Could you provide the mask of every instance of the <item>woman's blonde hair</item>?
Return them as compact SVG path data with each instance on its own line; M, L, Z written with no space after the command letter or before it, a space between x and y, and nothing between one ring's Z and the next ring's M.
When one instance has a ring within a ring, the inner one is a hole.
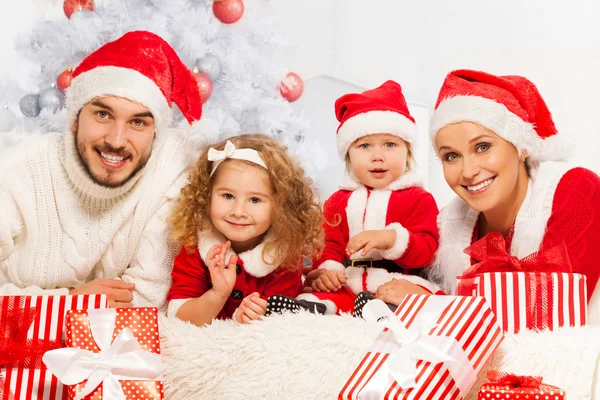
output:
M314 192L311 180L305 176L303 168L287 152L287 148L268 136L260 134L246 134L227 139L238 149L247 148L256 150L266 164L273 189L273 209L271 225L268 231L273 239L266 243L263 252L263 262L266 254L272 255L274 264L297 268L302 265L301 258L316 256L323 249L322 213ZM197 246L200 232L209 231L214 228L210 220L210 201L212 185L217 173L211 177L212 162L208 161L208 149L205 149L191 170L188 183L182 190L177 203L169 219L172 229L174 239L182 241L185 247L189 249ZM217 150L224 150L226 140L211 147ZM223 162L243 162L238 160L227 160Z

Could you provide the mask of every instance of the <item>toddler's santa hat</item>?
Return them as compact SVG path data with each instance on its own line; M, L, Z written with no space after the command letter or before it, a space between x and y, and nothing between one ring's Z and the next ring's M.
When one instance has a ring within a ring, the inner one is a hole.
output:
M347 94L339 98L335 103L336 116L340 124L337 130L337 146L340 157L344 160L351 144L361 137L373 134L389 134L397 136L409 143L413 143L416 138L417 130L414 119L410 114L400 85L394 81L388 80L377 88L360 93Z
M206 144L212 143L217 140L218 134L215 123L202 118L202 103L196 79L190 70L184 65L170 45L160 37L153 33L144 31L133 31L127 33L117 40L107 43L86 57L73 72L73 80L66 94L69 128L83 106L96 97L111 95L126 98L144 105L152 112L158 137L170 125L172 116L171 102L175 103L191 126L191 133L203 136L199 140Z
M532 82L522 76L497 76L482 72L467 70L457 70L448 74L441 88L431 122L430 135L435 149L437 133L447 125L464 121L474 122L492 131L515 146L521 155L525 150L529 156L526 161L533 167L541 161L557 161L569 159L570 146L557 131L548 108L536 87Z

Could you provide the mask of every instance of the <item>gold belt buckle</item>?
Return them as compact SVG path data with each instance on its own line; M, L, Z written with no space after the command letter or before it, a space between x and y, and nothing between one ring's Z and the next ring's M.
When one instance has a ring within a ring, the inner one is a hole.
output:
M373 260L370 258L365 258L361 259L355 259L351 260L351 266L354 267L361 267L365 269L370 268L372 268L373 264Z

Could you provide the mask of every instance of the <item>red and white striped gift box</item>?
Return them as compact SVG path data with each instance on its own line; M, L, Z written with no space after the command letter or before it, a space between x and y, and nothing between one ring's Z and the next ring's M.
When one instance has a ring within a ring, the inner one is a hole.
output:
M31 321L27 328L27 338L36 344L36 339L64 342L65 317L68 310L72 310L96 308L105 308L109 305L105 295L81 295L77 296L0 296L0 335L6 334L3 330L7 324L7 320L17 307L22 309L23 315L28 316ZM24 367L8 368L0 367L0 391L2 399L50 400L55 399L67 399L68 395L67 389L48 371L40 361L38 368L32 369Z
M508 272L485 272L459 282L457 293L463 295L482 296L488 300L503 330L508 333L516 333L524 329L535 330L556 329L560 327L575 326L582 326L586 324L587 310L587 300L586 277L580 274L572 273Z
M390 374L389 356L401 348L389 330L385 329L378 337L338 395L338 399L391 399L450 400L461 399L461 387L464 393L475 381L476 375L491 356L504 337L495 317L485 299L476 297L436 296L408 295L395 312L398 318L409 330L412 325L433 325L428 335L451 338L455 340L471 367L471 373L452 373L446 363L433 364L424 360L415 361L417 372L414 387L402 389Z

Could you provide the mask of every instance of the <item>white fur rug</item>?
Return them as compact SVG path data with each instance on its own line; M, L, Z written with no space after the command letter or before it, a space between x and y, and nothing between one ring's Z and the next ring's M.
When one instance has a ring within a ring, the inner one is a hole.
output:
M165 377L165 395L168 400L222 399L334 399L380 330L378 326L347 316L317 316L306 313L273 316L246 326L241 326L229 321L216 321L210 326L201 328L173 319L161 318L162 350L166 366ZM567 392L569 400L600 400L600 390L597 382L600 351L600 326L577 329L573 328L544 333L527 332L506 338L488 367L514 373L544 376L544 382L558 386ZM467 399L476 399L478 382L473 388ZM480 382L485 380L484 370L480 376Z

